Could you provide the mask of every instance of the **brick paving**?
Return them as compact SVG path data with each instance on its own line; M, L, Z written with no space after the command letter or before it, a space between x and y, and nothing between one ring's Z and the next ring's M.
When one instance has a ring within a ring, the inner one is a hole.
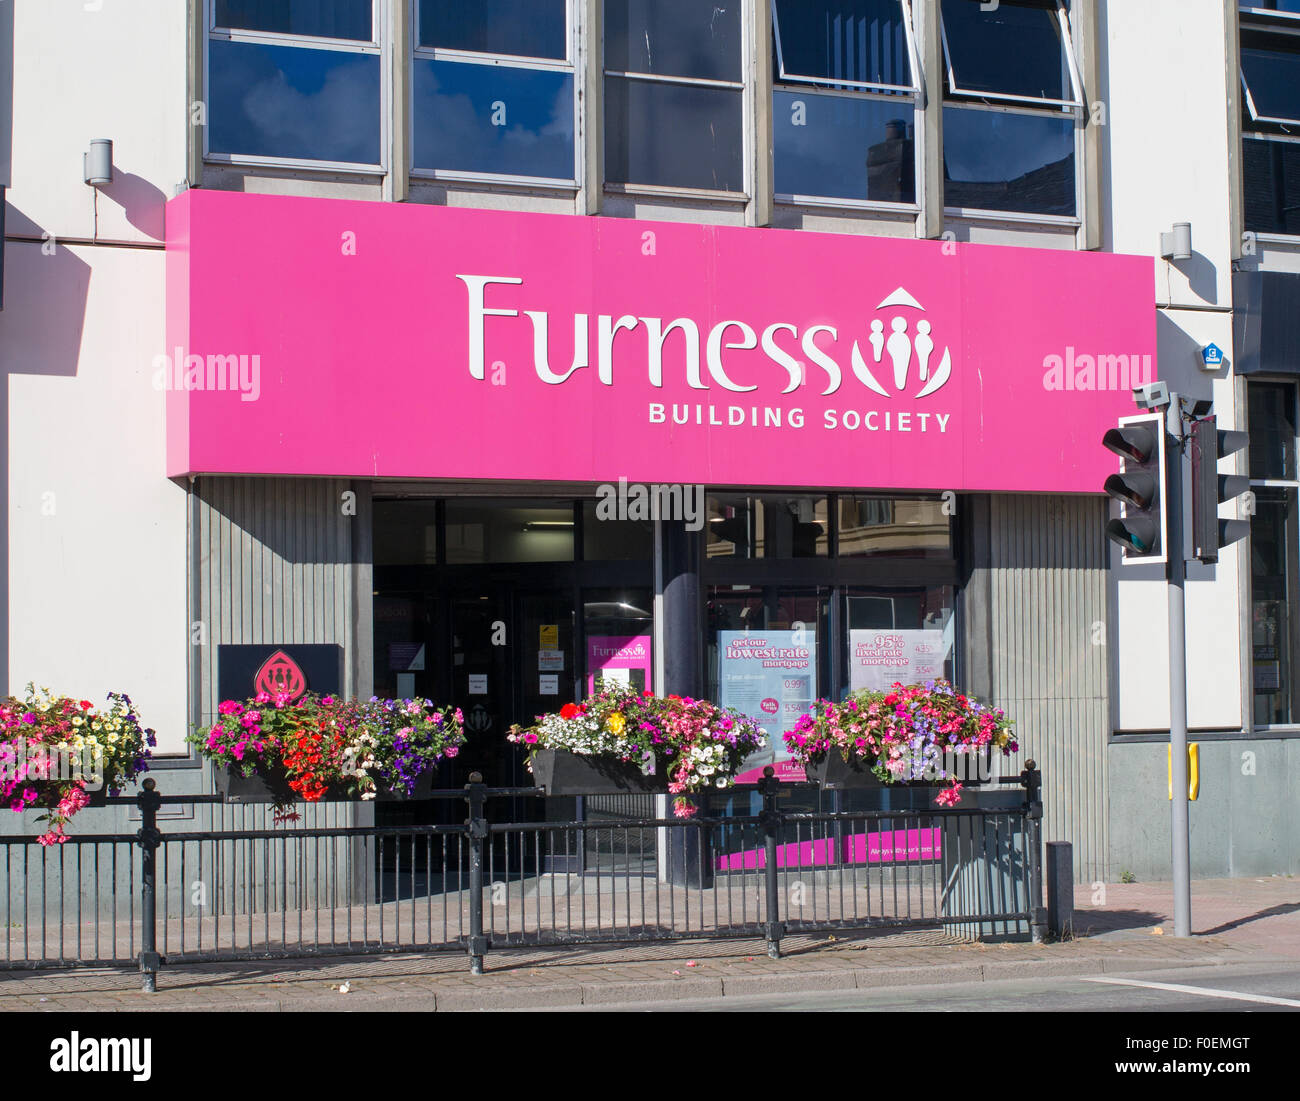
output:
M141 994L139 974L130 969L88 968L54 971L0 971L0 1011L90 1010L438 1010L533 1009L778 992L799 992L1133 971L1161 967L1300 960L1300 879L1274 877L1265 879L1201 881L1194 884L1194 937L1182 941L1171 935L1172 894L1169 884L1107 885L1104 900L1076 888L1076 938L1053 944L962 942L939 931L888 934L787 937L782 960L768 960L761 940L739 940L495 950L488 955L486 975L470 976L463 952L449 952L174 966L162 970L156 995Z

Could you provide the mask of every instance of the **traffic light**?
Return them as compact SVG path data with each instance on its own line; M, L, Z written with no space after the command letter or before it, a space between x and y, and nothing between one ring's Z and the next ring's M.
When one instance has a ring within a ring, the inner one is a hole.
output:
M1193 422L1191 433L1193 556L1205 563L1218 562L1220 549L1246 536L1251 528L1249 522L1242 520L1219 520L1218 506L1249 491L1249 478L1241 475L1225 475L1218 472L1218 460L1234 454L1247 446L1248 436L1245 432L1218 430L1215 416L1208 416Z
M1123 418L1103 436L1103 446L1122 458L1121 471L1108 477L1104 486L1105 493L1123 505L1122 517L1109 521L1106 530L1107 537L1122 546L1124 560L1165 561L1166 521L1164 505L1166 460L1164 414L1158 412Z

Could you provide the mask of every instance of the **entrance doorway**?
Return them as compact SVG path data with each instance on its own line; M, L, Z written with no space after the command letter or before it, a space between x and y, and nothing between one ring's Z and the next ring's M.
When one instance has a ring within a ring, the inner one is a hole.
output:
M505 740L511 724L530 725L537 716L586 697L599 674L650 687L652 531L648 523L594 520L593 502L537 500L468 501L376 500L374 529L373 682L376 696L422 697L463 710L467 742L457 757L443 764L435 786L457 789L477 770L491 787L531 787L524 751ZM446 801L439 804L380 804L376 809L389 821L426 822L463 819L463 808ZM541 806L493 803L493 814L541 813Z

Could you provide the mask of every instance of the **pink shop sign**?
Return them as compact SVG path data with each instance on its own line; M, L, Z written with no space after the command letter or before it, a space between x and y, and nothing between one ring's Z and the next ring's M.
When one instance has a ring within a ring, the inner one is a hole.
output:
M154 379L168 390L168 472L559 481L889 488L925 490L1097 492L1114 463L1097 441L1116 417L1132 411L1131 387L1155 376L1154 261L1145 257L815 233L191 190L167 204L168 340L154 363Z

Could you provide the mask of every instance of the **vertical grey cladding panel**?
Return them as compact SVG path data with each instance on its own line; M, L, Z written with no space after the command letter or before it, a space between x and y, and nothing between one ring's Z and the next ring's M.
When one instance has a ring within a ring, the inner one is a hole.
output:
M202 724L212 723L217 703L217 647L224 643L336 643L345 648L344 691L351 691L354 639L351 614L353 557L352 520L331 504L350 486L339 480L202 477L197 481L198 607L208 630L199 694ZM250 805L213 806L212 828L272 828L270 807ZM298 808L307 826L350 825L359 807L325 804Z
M352 522L331 504L348 487L346 482L322 479L209 478L198 479L199 606L208 628L208 651L200 693L204 721L211 721L216 705L217 647L224 643L335 643L341 645L350 659L353 643L351 621Z
M1044 772L1045 839L1071 841L1075 847L1076 876L1083 881L1106 877L1106 743L1108 691L1103 632L1099 644L1093 643L1093 624L1104 622L1106 556L1102 531L1104 510L1098 498L997 494L990 502L990 578L993 698L1016 722L1021 748L1013 767L1033 756Z

